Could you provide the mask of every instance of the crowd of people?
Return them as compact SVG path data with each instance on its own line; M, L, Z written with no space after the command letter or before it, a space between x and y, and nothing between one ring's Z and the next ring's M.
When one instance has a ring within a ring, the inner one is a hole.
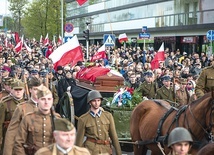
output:
M1 78L0 111L0 130L1 152L5 155L9 155L14 153L18 155L27 154L33 154L37 151L36 155L59 151L65 154L72 150L78 154L111 154L111 147L109 139L110 138L116 150L116 154L120 155L121 151L117 137L112 116L101 108L102 95L96 91L89 92L87 101L90 105L90 111L79 118L77 140L77 146L73 146L76 136L76 130L73 125L64 119L60 119L61 116L50 108L55 107L66 91L71 91L78 81L76 74L83 68L85 68L91 57L98 52L100 45L91 45L89 49L89 60L86 60L86 51L85 46L81 45L85 60L77 62L73 67L69 64L62 66L57 66L54 70L54 65L48 57L57 47L50 45L43 45L35 41L28 41L28 45L33 49L30 53L25 47L17 54L13 48L4 47L0 52L0 74ZM118 71L124 78L124 84L141 92L144 99L161 99L168 100L172 105L179 106L188 104L204 95L204 93L211 91L214 84L214 65L213 56L207 57L205 53L201 53L200 57L198 53L187 54L187 52L178 49L175 51L165 50L165 61L159 62L159 68L152 70L150 64L157 52L150 50L144 51L138 47L130 47L124 48L122 45L121 48L116 48L106 47L106 57L91 63L96 66L110 68ZM86 141L83 145L83 136L87 137ZM94 149L98 143L100 147ZM80 147L85 147L89 150L87 150ZM54 138L56 142L54 145Z

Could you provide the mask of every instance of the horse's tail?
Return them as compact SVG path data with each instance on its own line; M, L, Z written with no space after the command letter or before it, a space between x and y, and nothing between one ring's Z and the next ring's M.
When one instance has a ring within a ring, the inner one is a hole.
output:
M147 110L144 108L142 104L140 104L133 110L130 120L130 132L132 139L133 142L140 141L141 141L140 124L141 120L144 116L145 115ZM134 145L134 151L135 155L142 155L146 154L147 150L147 147L142 145ZM147 101L142 101L145 102Z

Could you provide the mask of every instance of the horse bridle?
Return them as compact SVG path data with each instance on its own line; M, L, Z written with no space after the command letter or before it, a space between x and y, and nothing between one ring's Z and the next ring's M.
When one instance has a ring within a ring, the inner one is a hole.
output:
M191 109L191 107L189 104L189 109L190 113L192 116L203 130L208 136L209 140L210 143L214 143L214 136L212 132L212 128L214 127L214 120L212 118L214 117L212 117L214 114L214 100L211 98L209 102L209 104L211 104L210 120L209 126L207 131L202 125L200 121L196 118ZM189 126L188 127L189 129Z

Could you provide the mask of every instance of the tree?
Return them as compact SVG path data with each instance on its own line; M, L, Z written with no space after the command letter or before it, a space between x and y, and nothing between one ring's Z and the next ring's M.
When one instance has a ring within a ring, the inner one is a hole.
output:
M5 29L3 28L7 28L7 30L9 30L14 31L13 27L14 23L14 19L13 21L12 17L6 16L3 18L3 26L1 27L0 28Z
M48 32L50 40L51 38L51 36L59 34L61 29L60 10L60 0L36 0L38 1L33 1L26 10L23 17L22 22L23 27L24 25L24 31L25 35L31 38L35 37L38 41L41 35L45 36Z
M10 3L9 9L11 12L13 16L14 20L14 30L17 31L17 29L20 35L21 32L21 20L22 14L26 5L28 4L28 0L8 0ZM18 24L18 28L17 26Z

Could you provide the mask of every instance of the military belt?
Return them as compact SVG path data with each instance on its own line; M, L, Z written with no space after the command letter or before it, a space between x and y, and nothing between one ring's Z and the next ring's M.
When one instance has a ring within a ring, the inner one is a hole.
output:
M108 140L99 140L92 138L87 137L87 141L89 141L97 144L106 145L110 145L110 141Z

